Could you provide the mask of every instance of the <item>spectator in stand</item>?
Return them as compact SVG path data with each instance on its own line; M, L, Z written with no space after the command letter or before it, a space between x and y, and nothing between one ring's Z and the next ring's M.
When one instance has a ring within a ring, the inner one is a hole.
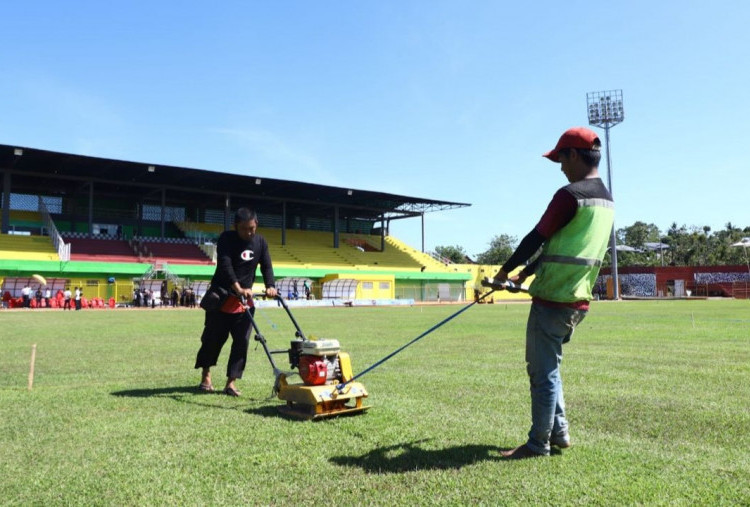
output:
M66 310L71 310L71 302L72 294L69 288L70 287L66 287L63 296L64 299L63 310L68 309Z

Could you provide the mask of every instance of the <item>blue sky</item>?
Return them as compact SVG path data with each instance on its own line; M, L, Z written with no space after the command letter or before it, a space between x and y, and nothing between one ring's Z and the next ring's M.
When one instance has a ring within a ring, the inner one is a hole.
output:
M494 235L509 234L520 239L534 226L555 190L566 183L557 165L541 157L568 127L586 124L586 92L623 89L626 121L611 130L612 173L618 228L643 220L665 231L672 224L722 229L727 222L750 227L747 201L750 176L747 148L750 114L749 1L639 1L608 3L539 1L529 2L416 0L340 1L35 1L5 4L0 43L5 71L0 84L0 143L103 157L191 167L470 203L470 208L426 214L426 249L457 244L473 256L485 250ZM393 221L390 233L420 249L420 219Z

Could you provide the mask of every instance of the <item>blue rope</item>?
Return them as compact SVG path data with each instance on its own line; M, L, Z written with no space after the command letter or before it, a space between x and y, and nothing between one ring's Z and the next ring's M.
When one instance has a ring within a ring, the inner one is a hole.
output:
M470 308L477 303L494 292L495 288L480 297L475 301L464 307L457 312L449 316L437 324L433 326L406 344L402 346L353 377L347 381L337 385L336 389L340 391L343 387L364 375L382 364L400 352L418 341L459 315Z

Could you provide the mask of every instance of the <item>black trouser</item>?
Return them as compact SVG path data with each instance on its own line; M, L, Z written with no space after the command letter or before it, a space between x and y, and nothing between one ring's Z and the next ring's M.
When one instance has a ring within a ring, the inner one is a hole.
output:
M218 311L205 312L204 328L201 338L201 345L196 358L195 368L208 368L216 365L222 348L230 333L233 338L227 368L227 378L241 378L246 364L251 325L247 312L231 314ZM254 315L254 307L249 310Z

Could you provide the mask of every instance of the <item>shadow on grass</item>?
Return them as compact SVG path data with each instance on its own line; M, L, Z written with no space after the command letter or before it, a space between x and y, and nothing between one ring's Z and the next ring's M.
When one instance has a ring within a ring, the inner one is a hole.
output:
M500 452L508 449L486 445L469 445L457 446L440 449L425 449L418 445L428 440L417 441L378 448L358 456L333 456L330 461L340 466L359 467L369 473L399 473L418 470L434 470L457 469L483 461L502 461Z
M168 387L148 389L135 389L111 392L111 394L115 396L126 397L132 397L141 398L166 396L191 393L195 394L200 392L196 386L178 386L176 387Z
M278 418L283 417L278 410L278 404L271 405L267 405L249 409L244 410L249 414L265 417Z
M174 387L167 387L147 389L136 389L117 391L112 392L111 395L121 397L144 398L169 398L175 401L183 403L188 403L204 407L235 410L242 409L249 413L253 413L259 415L264 415L277 414L275 406L266 406L244 410L244 407L235 405L229 406L212 403L207 403L210 401L218 401L220 397L224 398L252 404L265 403L269 400L265 398L254 398L243 396L236 398L227 396L220 390L209 392L202 391L196 386L176 386Z

